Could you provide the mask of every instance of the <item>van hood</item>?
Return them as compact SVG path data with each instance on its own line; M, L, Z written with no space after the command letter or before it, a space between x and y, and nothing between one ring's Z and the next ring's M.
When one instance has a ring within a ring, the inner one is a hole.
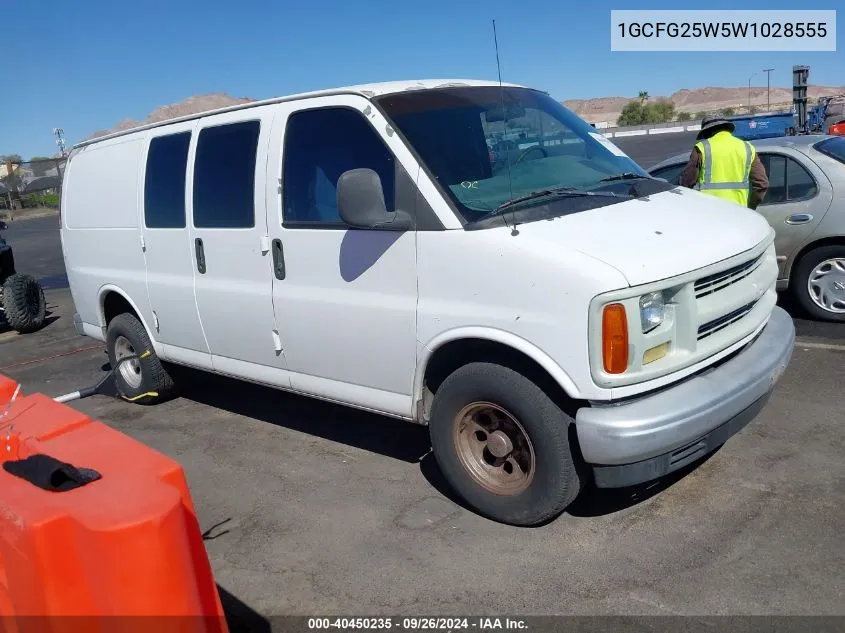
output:
M548 243L549 247L575 250L608 264L619 271L632 286L663 280L713 264L753 248L763 241L772 238L773 230L759 213L690 189L678 188L672 190L603 207L555 218L551 221L538 221L519 225L519 233L526 238Z

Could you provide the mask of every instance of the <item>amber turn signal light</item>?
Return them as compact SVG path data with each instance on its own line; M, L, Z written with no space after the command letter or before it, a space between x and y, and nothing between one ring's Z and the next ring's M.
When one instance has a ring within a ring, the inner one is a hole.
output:
M625 308L622 304L616 303L608 305L604 309L602 319L602 341L603 363L605 371L612 374L621 374L628 368L628 339L627 320Z

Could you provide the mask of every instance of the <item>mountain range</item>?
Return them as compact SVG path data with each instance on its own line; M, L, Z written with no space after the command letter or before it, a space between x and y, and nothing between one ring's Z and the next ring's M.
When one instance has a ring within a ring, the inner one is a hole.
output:
M158 107L142 120L124 119L111 128L100 130L85 138L89 139L147 124L230 106L255 101L255 99L244 97L233 97L225 93L211 93L190 97L177 103ZM673 102L678 112L688 112L694 115L699 112L710 112L729 107L736 108L748 107L749 88L704 87L696 89L682 89L669 96L649 95L649 101L667 99ZM612 96L587 99L571 99L561 102L590 123L606 123L610 126L614 125L625 104L639 97ZM834 87L810 85L807 90L809 103L814 104L818 97L845 93L845 86ZM792 100L792 90L788 88L773 87L768 98L772 106L788 107ZM751 106L765 111L767 102L767 88L751 87Z

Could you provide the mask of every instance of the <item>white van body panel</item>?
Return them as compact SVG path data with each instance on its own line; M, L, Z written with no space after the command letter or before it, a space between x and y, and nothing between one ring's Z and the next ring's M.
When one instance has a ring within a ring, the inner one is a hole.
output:
M139 222L140 180L143 169L144 141L140 136L128 136L81 148L69 161L62 197L62 240L69 284L75 304L83 322L103 327L102 304L106 289L114 289L134 304L144 325L151 322L151 312L147 301L145 261L139 238Z
M556 218L548 222L532 222L518 228L526 241L547 243L564 260L566 252L582 251L622 272L631 286L637 286L673 277L711 265L748 250L771 236L771 228L760 214L738 206L734 203L689 189L678 188L649 196L648 201L633 199L608 206L595 213L577 213Z
M469 325L478 337L509 344L526 353L542 366L552 357L557 368L550 371L573 398L594 397L600 394L592 384L588 364L587 313L580 307L606 288L624 288L628 286L624 276L614 268L575 249L562 248L552 240L536 240L523 233L527 225L517 227L517 236L505 227L472 231L418 232L419 249L418 270L419 282L418 339L427 350L435 349ZM538 228L560 234L552 222L537 222ZM420 350L421 357L429 352Z

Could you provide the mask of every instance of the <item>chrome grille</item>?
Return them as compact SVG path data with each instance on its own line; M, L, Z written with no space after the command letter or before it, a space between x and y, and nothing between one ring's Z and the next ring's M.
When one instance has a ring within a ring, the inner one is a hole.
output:
M694 289L696 298L704 297L717 292L741 280L751 274L761 263L763 259L763 255L742 264L737 265L724 271L703 277L697 280L694 285Z
M699 326L697 340L701 340L735 323L751 312L758 300L755 300L740 307L716 319L710 321Z

